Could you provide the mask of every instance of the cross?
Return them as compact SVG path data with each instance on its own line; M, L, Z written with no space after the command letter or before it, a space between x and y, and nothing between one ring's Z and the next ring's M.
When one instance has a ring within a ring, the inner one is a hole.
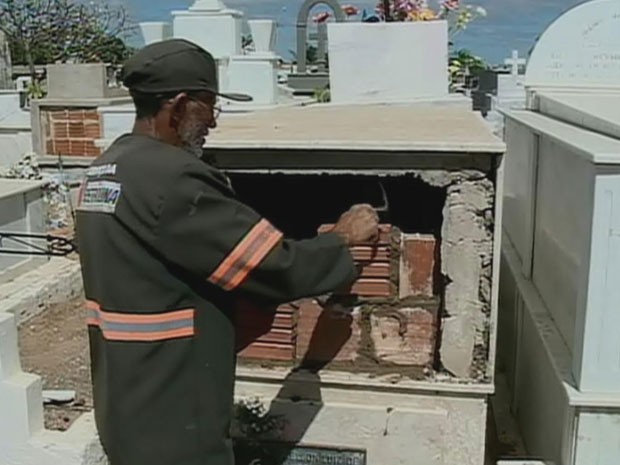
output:
M512 58L508 59L505 59L504 64L511 66L511 73L513 77L518 77L519 73L519 65L526 65L526 59L522 58L519 58L519 54L518 50L513 50L512 54Z

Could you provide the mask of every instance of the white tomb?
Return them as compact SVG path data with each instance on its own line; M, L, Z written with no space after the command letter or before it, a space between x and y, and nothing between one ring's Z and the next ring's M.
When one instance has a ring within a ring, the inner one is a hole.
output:
M31 120L31 116L30 112L21 108L21 92L18 90L0 90L0 171L5 167L11 166L18 161L25 154L32 151Z
M228 8L219 0L197 0L188 10L172 12L173 20L173 37L189 40L210 51L218 59L242 54L242 12Z
M279 57L274 53L276 38L276 23L272 20L248 20L254 44L255 51L245 55L237 55L229 58L225 85L231 90L235 89L242 90L252 96L255 104L273 104L277 101L278 87L278 69Z
M0 233L26 233L39 234L45 231L43 195L41 188L43 182L0 178ZM18 241L0 236L0 283L13 279L17 275L41 263L42 258L29 255L2 253L3 249L22 251L29 249Z
M595 0L572 9L553 23L541 37L530 58L526 74L527 110L504 110L506 118L505 136L508 147L505 170L504 235L500 291L499 358L513 392L513 407L528 449L533 455L562 465L613 465L620 461L620 365L619 312L620 246L618 230L620 183L620 2L613 0Z
M342 22L328 24L329 71L331 96L334 103L355 103L366 102L378 103L446 99L449 95L448 57L448 26L446 21L429 21L427 22L363 23ZM423 48L411 44L426 44Z
M172 33L170 24L166 22L160 22L140 22L139 25L143 40L145 45L149 45L153 43L161 41L170 38Z

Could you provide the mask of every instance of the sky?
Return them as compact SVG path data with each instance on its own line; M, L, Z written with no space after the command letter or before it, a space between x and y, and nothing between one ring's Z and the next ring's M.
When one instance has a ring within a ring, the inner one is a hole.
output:
M455 48L467 48L477 55L494 64L502 63L504 59L510 56L513 49L518 50L521 55L526 55L534 44L536 39L553 20L566 10L582 2L582 0L471 0L466 3L483 7L487 10L488 16L470 25L468 29L454 38ZM276 19L279 23L277 52L286 58L290 58L288 50L295 48L295 26L297 13L304 0L223 0L228 7L242 10L248 18L267 18ZM171 10L185 9L192 4L193 0L122 0L134 21L169 20ZM352 4L361 8L365 7L373 8L376 2L372 0L341 0L340 4ZM322 7L316 7L313 12L319 11ZM436 0L428 0L431 5Z

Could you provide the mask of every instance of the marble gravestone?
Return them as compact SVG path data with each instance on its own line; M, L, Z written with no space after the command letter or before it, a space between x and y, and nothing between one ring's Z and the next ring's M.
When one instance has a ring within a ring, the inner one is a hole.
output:
M620 2L607 0L595 0L583 4L568 12L550 26L535 48L529 60L526 75L526 87L539 89L548 88L584 89L589 91L617 88L620 82Z
M526 110L505 110L506 121L505 134L507 146L504 193L504 233L500 294L499 356L506 368L506 377L512 390L513 407L529 452L538 457L567 465L616 465L620 454L620 343L616 330L620 325L618 281L620 277L620 243L619 239L620 192L620 2L616 0L594 0L577 6L556 20L541 37L529 59L525 79L527 97Z

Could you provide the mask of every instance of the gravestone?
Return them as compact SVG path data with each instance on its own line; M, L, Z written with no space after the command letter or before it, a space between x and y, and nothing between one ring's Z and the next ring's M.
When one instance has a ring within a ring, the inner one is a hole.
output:
M506 376L513 388L514 409L529 452L541 458L572 465L615 464L620 456L620 343L616 330L620 325L618 281L620 277L620 243L619 239L620 192L620 3L616 0L594 0L577 6L556 20L540 38L529 59L525 79L527 94L526 109L506 111L506 139L508 150L505 160L504 205L504 224L505 236L500 297L499 357L507 368Z
M221 0L197 0L188 10L172 11L173 21L173 37L189 40L210 51L216 59L221 59L242 54L242 24L243 12L227 8Z
M569 11L553 23L545 32L537 44L530 57L526 74L526 88L558 88L598 90L617 88L620 78L620 2L613 0L595 0L583 4Z

